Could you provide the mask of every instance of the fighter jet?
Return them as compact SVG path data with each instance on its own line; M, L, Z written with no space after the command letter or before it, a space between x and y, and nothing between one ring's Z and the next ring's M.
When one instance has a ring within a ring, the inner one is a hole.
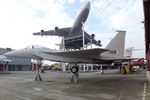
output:
M5 56L11 56L16 57L29 58L42 60L46 60L58 62L73 63L77 63L75 64L82 63L88 63L92 64L93 63L97 64L108 63L112 63L114 60L123 59L124 54L125 36L125 31L118 31L117 35L112 39L106 47L107 48L101 49L103 48L97 48L81 50L71 51L65 51L55 50L43 47L38 48L34 46L33 46L30 48L20 49L22 50L11 51L7 53L5 53ZM70 70L74 73L76 73L78 71L78 67L76 65L75 70Z
M84 41L85 45L87 45L92 42L94 44L98 46L102 46L101 43L101 41L100 40L96 41L93 36L94 36L94 34L90 35L85 31L82 28L83 25L86 21L88 17L90 10L90 3L88 0L81 8L77 14L77 16L74 22L72 27L60 28L57 27L57 26L53 29L55 30L51 30L45 31L43 29L39 32L36 32L32 34L34 35L38 35L45 36L52 35L50 36L54 35L57 36L64 37L65 47L65 49L81 49L79 48L83 47L83 42L82 44L83 38L83 30L84 32L84 39L85 37Z

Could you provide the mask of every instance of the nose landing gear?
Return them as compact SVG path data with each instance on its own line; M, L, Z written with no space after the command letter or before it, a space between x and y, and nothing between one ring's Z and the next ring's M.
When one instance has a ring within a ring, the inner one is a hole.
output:
M76 63L75 66L71 67L70 72L71 70L72 74L71 83L78 83L79 81L79 68Z

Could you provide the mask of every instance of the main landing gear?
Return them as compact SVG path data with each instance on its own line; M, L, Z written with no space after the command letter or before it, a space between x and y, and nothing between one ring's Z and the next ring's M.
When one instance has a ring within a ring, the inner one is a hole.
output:
M71 70L72 74L71 83L78 83L79 81L79 68L76 63L75 66L71 67L70 72Z
M35 76L35 81L42 81L42 79L40 73L40 68L38 68L36 78Z
M37 74L35 78L35 81L42 81L42 78L40 74L40 70L42 66L42 60L36 60L37 62L37 66L36 64L37 70Z

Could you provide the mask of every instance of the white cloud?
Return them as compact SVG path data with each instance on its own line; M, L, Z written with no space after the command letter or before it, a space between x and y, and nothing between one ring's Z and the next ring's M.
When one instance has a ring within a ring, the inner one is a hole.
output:
M60 27L70 26L72 22L72 20L69 16L65 11L64 6L64 2L61 0L58 2L57 2L54 0L45 0L44 2L40 0L23 0L25 1L16 0L12 1L6 0L2 2L1 1L0 7L1 15L0 24L1 30L0 28L1 34L0 32L1 37L0 42L1 47L9 47L13 48L18 49L25 47L26 45L37 44L45 46L52 48L56 48L55 45L55 43L59 43L61 40L61 38L57 37L42 37L44 38L33 36L32 33L35 32L40 31L40 29L44 29L46 30L53 29L56 25L62 26ZM40 11L44 12L45 15L43 19L39 16L37 16L38 11Z
M67 0L68 3L74 3L76 1L74 0Z

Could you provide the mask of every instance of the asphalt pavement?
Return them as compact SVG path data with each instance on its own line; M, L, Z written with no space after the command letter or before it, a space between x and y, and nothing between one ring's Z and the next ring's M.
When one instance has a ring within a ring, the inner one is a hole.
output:
M78 83L70 83L71 78L71 74L69 73L58 72L46 71L45 73L41 73L41 74L43 81L34 81L35 75L36 77L36 72L28 71L15 71L13 72L12 72L0 74L0 100L150 100L150 84L147 80L145 76L145 71L141 71L137 73L132 74L122 75L118 73L104 73L103 76L100 72L96 72L80 73L79 79L80 77L80 79Z

